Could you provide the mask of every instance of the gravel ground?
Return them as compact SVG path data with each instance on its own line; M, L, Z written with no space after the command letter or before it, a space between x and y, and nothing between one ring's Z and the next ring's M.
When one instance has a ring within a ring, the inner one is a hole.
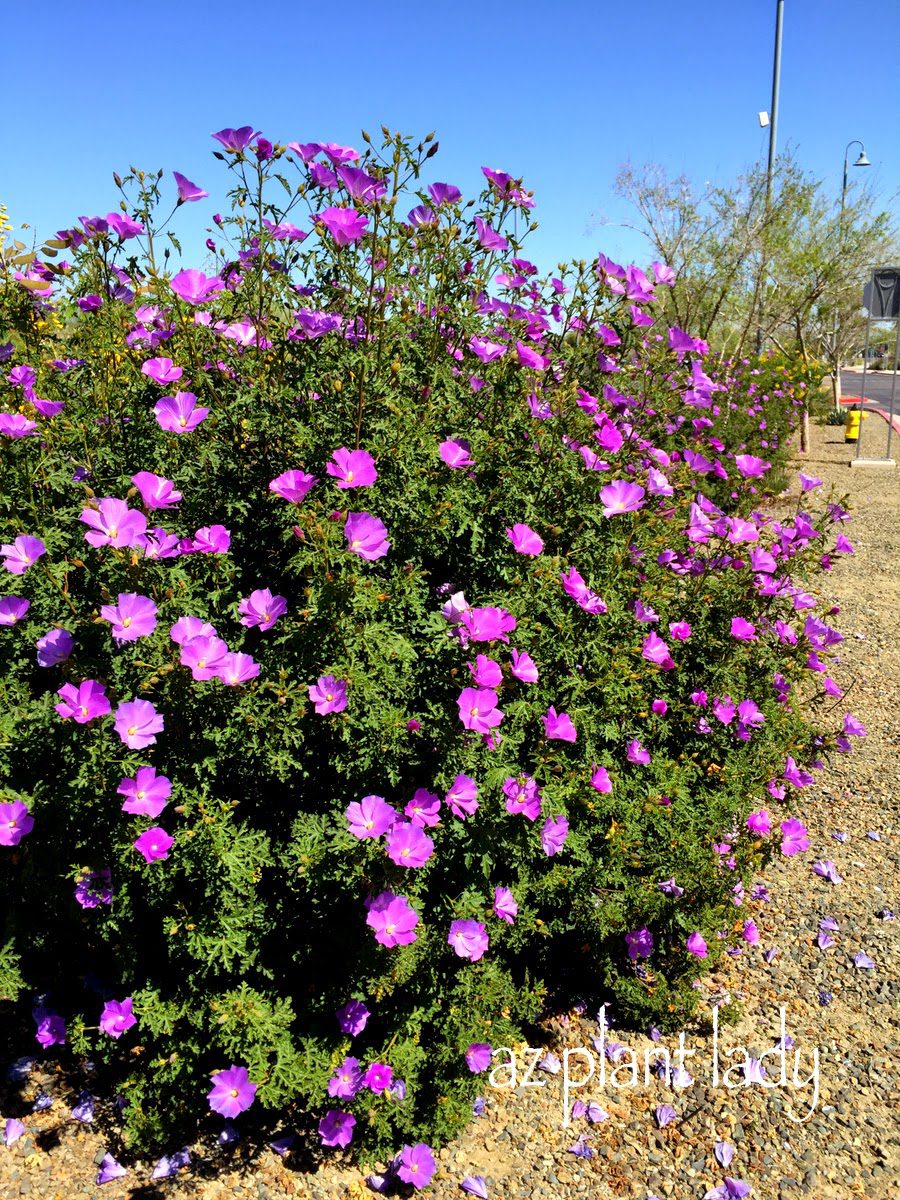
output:
M851 1200L888 1200L900 1176L896 1099L900 1091L898 923L878 915L885 909L900 912L900 825L897 800L900 733L900 472L850 469L842 429L813 426L810 452L800 467L849 497L856 517L846 530L858 550L821 580L822 592L841 607L837 622L846 636L835 677L848 692L847 705L869 730L850 755L837 756L806 793L803 817L810 830L810 853L772 862L763 879L769 902L748 901L736 917L754 916L761 941L725 963L703 983L706 1017L715 1004L740 1006L739 1022L719 1029L718 1082L713 1077L713 1046L708 1019L685 1030L689 1087L643 1076L644 1051L677 1050L677 1036L654 1044L647 1036L620 1034L642 1067L637 1087L625 1065L606 1062L606 1087L594 1080L570 1096L598 1102L606 1116L593 1125L584 1117L563 1127L562 1074L536 1070L531 1085L513 1090L486 1089L485 1111L456 1142L442 1150L430 1195L437 1200L459 1197L463 1177L483 1175L492 1198L523 1200L700 1197L729 1177L749 1183L751 1200ZM131 1164L127 1176L97 1187L97 1168L109 1145L101 1133L70 1120L71 1095L51 1069L33 1072L20 1089L18 1115L43 1091L55 1097L53 1107L24 1117L27 1132L12 1148L0 1150L0 1196L118 1199L275 1200L291 1196L322 1200L371 1196L359 1172L333 1163L313 1174L268 1148L195 1146L191 1167L174 1178L151 1183L152 1163ZM546 1035L558 1055L577 1047L592 1048L601 1029L590 1013L548 1020ZM747 1083L735 1065L768 1051L764 1081ZM781 1009L794 1046L785 1055L785 1076L772 1048L779 1042ZM834 884L812 872L812 863L831 859L843 882ZM726 1171L713 1156L717 1140L734 1146L734 1157ZM819 948L820 921L833 920L831 947ZM661 1129L655 1116L657 1105L670 1105L675 1116ZM583 1134L593 1156L584 1159L569 1152ZM587 1060L571 1054L571 1076L582 1079ZM874 962L872 969L854 965L860 950Z

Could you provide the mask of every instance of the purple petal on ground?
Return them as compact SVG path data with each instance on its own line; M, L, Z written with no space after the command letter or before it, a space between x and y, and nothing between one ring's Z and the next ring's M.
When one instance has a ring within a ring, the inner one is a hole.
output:
M895 915L891 909L883 908L874 914L882 920L895 920Z
M676 1110L668 1105L657 1105L654 1111L654 1115L659 1129L665 1128L677 1115Z
M729 1142L719 1141L715 1145L714 1152L716 1160L720 1166L726 1169L730 1166L732 1160L735 1152L735 1146Z
M836 921L830 917L826 917L820 921L820 925L819 926L820 930L831 932L839 932L839 927Z
M848 838L848 834L846 832L838 831L831 834L832 838L842 844L846 842Z
M871 840L878 841L882 840L880 834L876 831L869 831L866 833L866 837Z
M487 1200L488 1196L488 1192L486 1180L483 1176L468 1176L462 1180L460 1185L461 1189L469 1194L477 1197L481 1200Z
M872 969L875 967L875 963L868 955L861 951L858 951L853 957L853 963L857 968L866 969Z
M4 1131L4 1141L6 1146L11 1146L26 1132L26 1128L23 1122L16 1118L11 1118L6 1121Z
M559 1058L549 1050L537 1063L537 1069L554 1075L560 1072L561 1066Z
M766 950L763 956L767 963L771 964L778 953L778 947L773 947L767 950Z
M818 934L817 943L820 949L824 950L830 948L835 944L834 939L830 937L828 933L822 931Z

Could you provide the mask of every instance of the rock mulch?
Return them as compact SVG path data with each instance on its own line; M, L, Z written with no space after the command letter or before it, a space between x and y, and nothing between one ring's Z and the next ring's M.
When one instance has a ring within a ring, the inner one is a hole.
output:
M898 924L885 914L900 910L900 472L849 470L842 429L814 426L810 451L799 466L849 498L856 519L845 529L857 549L819 583L841 610L836 622L846 635L834 675L846 690L845 704L869 729L850 755L837 755L807 791L802 815L810 831L810 852L772 862L761 882L770 896L735 909L736 920L754 917L761 939L703 979L701 1015L685 1032L687 1078L643 1080L644 1054L677 1049L679 1039L605 1030L606 1044L622 1040L630 1050L612 1051L605 1088L592 1081L569 1096L602 1107L564 1126L562 1071L536 1069L525 1087L485 1090L485 1110L456 1141L439 1152L439 1171L428 1194L438 1200L460 1197L464 1177L484 1176L490 1197L527 1200L701 1197L730 1178L748 1183L752 1200L887 1200L900 1175L896 1104L900 1089ZM25 1116L26 1135L0 1154L0 1194L7 1198L195 1200L354 1200L371 1195L360 1172L334 1163L311 1173L268 1148L195 1146L190 1169L171 1179L151 1181L152 1163L129 1164L128 1176L97 1186L98 1166L109 1146L101 1132L74 1122L60 1076L35 1070L19 1094L28 1108L41 1090L56 1098L51 1108ZM591 1053L596 1073L600 1070L595 1013L573 1013L546 1022L547 1043L559 1059L569 1048L571 1077L582 1079ZM718 1079L714 1078L710 1014L716 1005L741 1017L718 1030ZM782 1009L789 1039L784 1076L776 1054ZM761 1058L767 1074L746 1080L738 1064ZM812 863L831 861L841 883L816 875ZM734 1148L727 1169L715 1159L716 1142ZM637 1087L627 1068L631 1050L641 1067Z

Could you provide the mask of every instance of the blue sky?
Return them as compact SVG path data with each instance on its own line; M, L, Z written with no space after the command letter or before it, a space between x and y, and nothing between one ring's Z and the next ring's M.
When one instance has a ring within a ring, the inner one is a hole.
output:
M757 112L769 109L776 0L658 0L433 4L341 0L337 3L162 2L87 8L45 0L11 6L3 22L5 47L2 97L6 138L0 193L14 223L29 222L40 236L48 236L83 213L106 212L118 201L110 173L130 166L176 168L211 191L211 200L183 208L185 239L203 258L201 230L225 192L226 171L211 157L213 129L252 123L273 141L333 141L358 145L361 127L375 134L382 124L420 137L435 128L441 145L431 176L473 193L481 187L480 165L509 170L535 192L540 229L527 246L541 267L599 252L645 263L652 256L641 238L622 226L634 217L611 188L620 164L656 162L697 182L725 182L767 152L768 132L758 126ZM897 212L900 169L896 87L874 61L900 44L900 4L895 0L786 0L778 142L839 195L844 148L853 137L864 140L873 168L858 172Z

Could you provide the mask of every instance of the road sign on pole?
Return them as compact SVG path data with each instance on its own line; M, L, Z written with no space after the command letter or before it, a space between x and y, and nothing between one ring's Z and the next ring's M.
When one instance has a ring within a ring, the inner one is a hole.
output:
M873 270L871 281L865 285L863 292L863 302L866 313L866 334L861 391L864 404L870 333L873 323L893 325L894 341L893 367L890 400L887 415L887 444L884 458L860 458L862 435L857 439L856 458L851 462L850 466L894 467L896 462L890 457L892 440L898 370L900 366L900 268L881 268Z

